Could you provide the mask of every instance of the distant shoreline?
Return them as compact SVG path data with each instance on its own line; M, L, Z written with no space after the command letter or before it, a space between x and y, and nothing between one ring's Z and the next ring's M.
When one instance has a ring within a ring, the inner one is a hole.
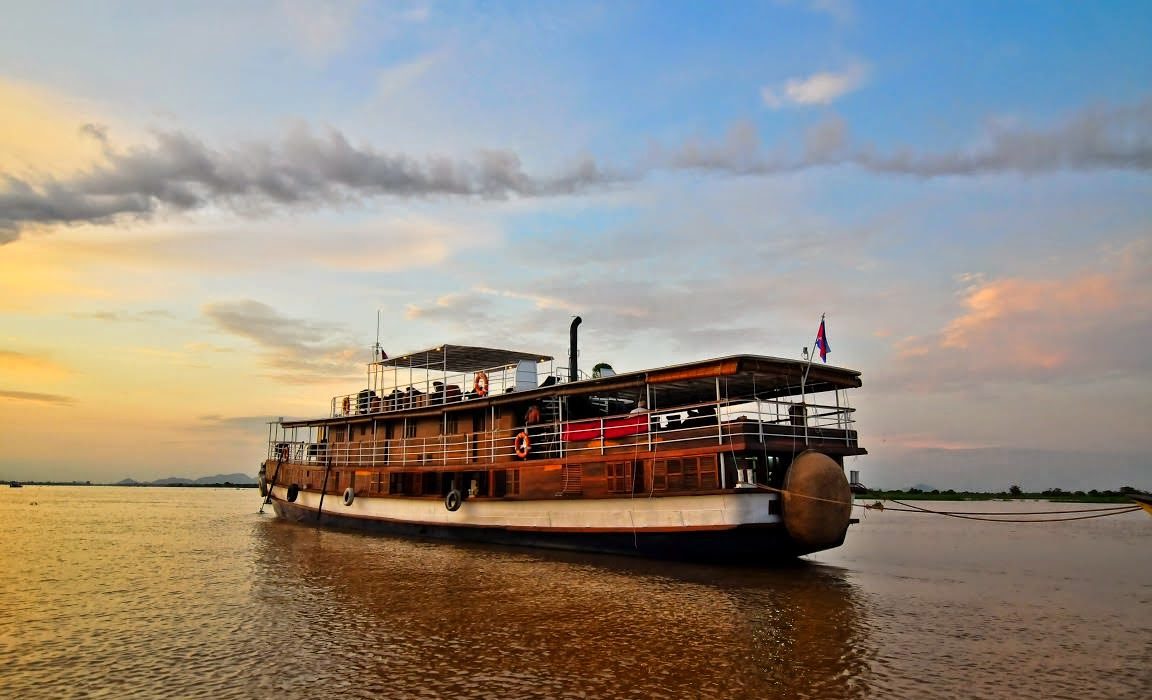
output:
M73 486L96 487L115 487L138 488L144 487L157 488L235 488L256 489L259 485L255 483L235 483L229 482L202 484L187 484L183 483L167 484L138 483L132 484L77 482L20 481L15 481L23 486ZM2 484L10 484L13 480L5 480Z
M854 496L856 500L870 499L885 500L930 501L1043 501L1059 503L1131 503L1124 491L1102 491L1094 490L1086 492L1043 492L1035 493L1023 492L1016 494L1003 492L937 491L869 490Z

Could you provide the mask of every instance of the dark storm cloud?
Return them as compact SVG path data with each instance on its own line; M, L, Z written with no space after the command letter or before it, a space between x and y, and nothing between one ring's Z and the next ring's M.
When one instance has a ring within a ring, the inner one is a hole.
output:
M866 143L854 141L846 122L834 117L811 127L803 137L765 148L756 125L738 122L719 141L695 138L673 147L653 145L637 164L610 169L589 156L550 176L526 173L519 155L507 150L483 151L466 160L434 155L418 158L353 144L336 129L319 134L297 127L278 142L250 143L228 149L213 149L185 132L158 132L150 144L119 151L103 128L87 123L81 131L103 144L105 161L73 177L33 181L0 172L0 244L16 240L24 227L39 224L106 223L121 217L149 218L163 211L187 211L212 206L252 213L279 207L337 207L372 198L466 197L491 200L576 194L614 183L637 179L659 170L689 170L736 175L768 175L841 164L874 173L918 177L967 176L997 173L1035 174L1065 170L1152 170L1152 101L1130 106L1088 109L1049 129L1010 124L988 127L971 148L932 152L898 149L882 152Z

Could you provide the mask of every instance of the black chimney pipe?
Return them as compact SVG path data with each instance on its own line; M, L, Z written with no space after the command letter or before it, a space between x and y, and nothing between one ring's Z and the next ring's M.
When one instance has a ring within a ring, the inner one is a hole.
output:
M572 322L570 328L570 347L569 370L569 381L574 382L579 379L577 364L578 353L577 328L582 321L581 317L576 316Z

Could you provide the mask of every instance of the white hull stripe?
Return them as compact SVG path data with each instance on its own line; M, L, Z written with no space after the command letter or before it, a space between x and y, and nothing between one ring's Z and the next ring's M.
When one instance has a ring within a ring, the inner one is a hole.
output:
M457 512L447 511L442 500L421 498L376 498L357 496L351 506L345 506L340 495L329 494L324 497L323 510L334 515L375 520L420 524L515 529L582 531L644 530L671 531L686 529L728 529L739 526L781 523L781 516L769 512L770 504L777 500L777 494L760 492L734 495L724 494L652 498L638 495L634 498L506 501L502 500L465 500ZM294 505L314 511L320 506L320 493L300 491ZM272 495L278 500L286 500L286 487L276 486Z

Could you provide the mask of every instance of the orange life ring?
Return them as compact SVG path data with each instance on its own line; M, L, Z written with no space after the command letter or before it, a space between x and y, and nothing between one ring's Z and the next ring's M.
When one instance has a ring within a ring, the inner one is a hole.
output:
M526 431L522 431L515 436L514 445L515 455L521 459L526 459L530 451L531 447L530 437Z
M350 401L350 397L346 396L343 400L342 404L343 414L348 415L350 412L350 408L351 404Z
M487 373L482 370L475 375L473 390L478 396L483 397L488 394L489 381Z

